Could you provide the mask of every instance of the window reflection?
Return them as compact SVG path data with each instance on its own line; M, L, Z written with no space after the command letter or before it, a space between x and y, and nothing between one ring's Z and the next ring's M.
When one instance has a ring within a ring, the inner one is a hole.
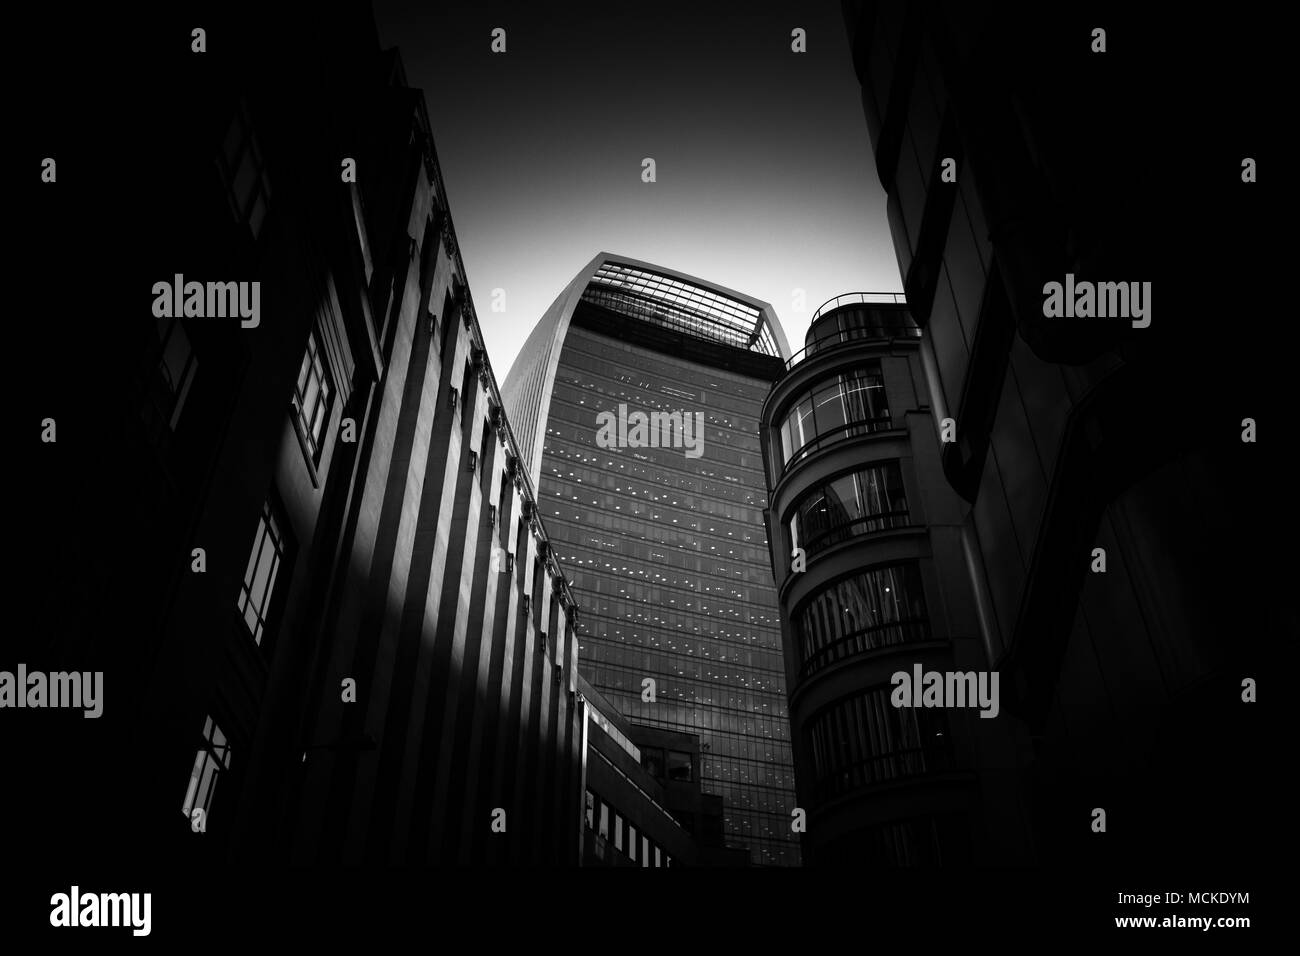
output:
M205 722L202 744L196 755L182 808L185 816L193 821L194 825L206 824L218 778L224 772L230 769L231 757L229 744L220 728L209 715ZM195 810L201 811L201 816L195 819Z
M837 374L816 384L803 396L796 399L783 421L780 430L784 463L803 457L821 448L847 438L891 428L892 422L883 379L878 361L847 372Z
M828 799L858 788L914 775L948 769L950 765L946 715L942 709L918 708L895 708L890 701L891 690L887 685L835 703L812 719L806 730L813 767L814 786L818 799Z
M318 464L320 460L322 430L328 416L332 387L324 356L314 328L309 333L307 347L301 363L293 399L293 406L313 464Z
M263 506L238 601L239 612L255 642L260 645L264 637L276 583L286 550L284 533L285 521L269 496Z
M796 641L801 663L800 679L834 662L884 647L928 639L930 632L918 566L912 562L860 572L835 582L813 596L795 616Z
M908 508L899 464L896 460L871 465L858 471L843 475L809 490L799 501L790 523L792 547L802 548L809 558L828 547L859 535L889 528L906 526L909 522Z

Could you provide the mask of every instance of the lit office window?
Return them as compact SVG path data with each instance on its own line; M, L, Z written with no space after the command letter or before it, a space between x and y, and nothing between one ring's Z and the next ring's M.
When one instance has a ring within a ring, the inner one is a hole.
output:
M240 593L239 611L256 643L260 645L263 638L270 606L279 570L284 558L285 550L284 525L268 498L263 506Z
M160 346L159 355L151 398L161 417L171 428L175 428L195 373L197 364L190 341L179 319L175 317L161 317L156 320Z
M321 434L328 416L332 387L325 359L315 329L310 332L295 388L293 402L295 414L313 464L320 461Z
M216 162L233 216L238 223L247 223L255 240L259 236L271 193L263 156L253 133L251 121L245 104L241 101L225 137Z
M203 735L203 743L196 755L183 806L183 812L187 819L195 820L194 810L203 811L199 820L206 824L219 773L229 770L231 758L229 745L221 730L209 715L206 720Z

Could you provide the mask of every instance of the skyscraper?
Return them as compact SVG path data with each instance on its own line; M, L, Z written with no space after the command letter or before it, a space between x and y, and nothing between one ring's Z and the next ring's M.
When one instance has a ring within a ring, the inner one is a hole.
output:
M561 565L584 612L579 627L580 668L591 684L635 724L700 734L702 788L724 798L725 839L730 846L747 846L754 864L795 865L800 859L790 815L795 806L779 620L763 521L766 499L759 439L760 408L790 351L770 305L658 266L601 253L576 276L535 327L503 388L503 398ZM669 749L664 756L668 778L691 767Z

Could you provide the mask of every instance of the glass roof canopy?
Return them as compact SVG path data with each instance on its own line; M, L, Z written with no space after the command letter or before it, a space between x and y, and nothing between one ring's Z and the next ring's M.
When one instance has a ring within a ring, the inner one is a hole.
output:
M582 300L711 342L777 357L781 354L760 308L710 289L638 267L607 260L598 269L584 290Z

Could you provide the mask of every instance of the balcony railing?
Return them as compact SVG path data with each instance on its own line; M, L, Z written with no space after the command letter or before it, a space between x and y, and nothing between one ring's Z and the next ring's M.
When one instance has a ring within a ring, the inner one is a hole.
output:
M875 418L865 419L849 423L818 435L791 452L789 457L782 466L782 475L798 462L825 447L851 438L889 430L895 427L891 416L887 415Z
M907 312L901 312L887 318L882 314L879 322L864 326L837 330L820 336L786 361L786 370L815 354L851 341L872 340L888 341L894 338L919 338L922 334ZM845 306L857 304L906 304L903 294L885 293L851 293L836 297L823 304L814 314L809 327L814 327L822 314Z
M857 292L843 294L835 297L822 304L814 313L810 324L814 324L824 311L831 311L844 305L855 304L906 304L905 294L899 293L878 293Z
M929 640L932 636L928 619L918 618L909 620L891 622L861 629L818 648L806 656L799 672L799 682L833 663L880 649Z
M815 799L820 802L866 787L878 785L889 781L951 770L953 766L950 748L943 742L923 747L901 750L869 758L843 766L828 774L814 785Z
M798 543L804 550L806 558L810 559L824 550L837 544L865 535L885 530L910 527L910 515L907 509L879 512L844 521L818 533Z

